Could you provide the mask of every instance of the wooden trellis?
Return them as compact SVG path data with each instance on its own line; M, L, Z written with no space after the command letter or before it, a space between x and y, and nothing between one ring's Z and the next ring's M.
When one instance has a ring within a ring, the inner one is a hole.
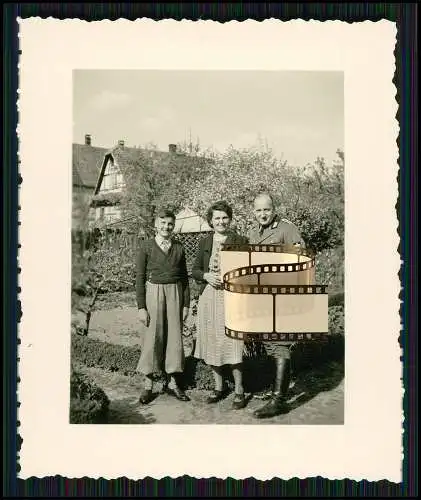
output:
M192 268L196 255L199 243L200 240L210 233L208 230L203 232L183 233L178 233L174 236L181 242L184 248L186 254L187 268L190 276Z

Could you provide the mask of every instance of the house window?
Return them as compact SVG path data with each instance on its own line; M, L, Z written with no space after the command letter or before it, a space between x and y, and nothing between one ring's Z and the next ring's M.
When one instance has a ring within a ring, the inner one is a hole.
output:
M106 206L104 212L104 219L108 222L114 221L120 218L120 211L118 207L112 206Z
M88 214L88 219L90 223L94 222L96 218L96 210L92 208L90 208Z
M113 173L109 174L108 173L104 175L103 184L103 189L106 190L111 190L116 188L117 186L117 174Z
M103 220L104 218L104 214L105 212L104 207L97 207L95 211L95 219L98 220Z

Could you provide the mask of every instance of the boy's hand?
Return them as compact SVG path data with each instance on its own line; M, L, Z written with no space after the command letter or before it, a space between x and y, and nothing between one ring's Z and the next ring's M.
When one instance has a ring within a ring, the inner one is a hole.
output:
M144 309L139 309L138 314L139 314L139 318L141 322L142 323L147 327L149 326L149 322L150 318L147 309L143 308Z
M189 314L189 308L187 307L183 307L183 316L182 314L183 321L187 321L186 320Z

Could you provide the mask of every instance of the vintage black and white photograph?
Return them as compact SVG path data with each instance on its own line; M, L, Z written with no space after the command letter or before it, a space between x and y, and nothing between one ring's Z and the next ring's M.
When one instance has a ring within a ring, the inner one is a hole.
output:
M340 425L344 423L344 368L345 346L344 291L344 73L339 71L243 71L93 70L73 70L72 239L71 385L69 422L75 424L223 424ZM300 245L315 255L315 281L328 287L328 336L323 342L316 338L298 342L232 338L226 334L224 293L221 272L221 249L228 244Z
M20 477L159 478L178 477L258 479L319 477L376 480L401 478L403 398L400 334L399 225L396 212L399 183L399 106L394 82L396 27L391 23L291 21L199 22L142 19L92 22L36 18L20 20L19 106L20 232L19 249L21 317L19 325L19 397ZM207 451L194 461L199 446Z

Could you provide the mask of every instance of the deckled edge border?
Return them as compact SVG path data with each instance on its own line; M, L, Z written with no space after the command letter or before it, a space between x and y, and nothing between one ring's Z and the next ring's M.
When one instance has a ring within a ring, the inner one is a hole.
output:
M346 488L346 483L356 492L358 490L368 495L370 490L375 491L377 494L384 493L380 496L401 496L404 488L409 492L414 492L415 482L411 485L405 484L408 478L404 471L404 483L400 485L386 481L371 482L367 481L355 481L347 479L339 481L333 481L319 477L301 479L295 478L286 481L278 478L273 478L272 480L264 481L257 480L253 477L242 480L238 480L228 477L225 479L216 478L196 479L185 476L174 478L166 477L159 480L150 477L146 477L141 480L130 480L125 477L111 480L107 480L102 478L92 479L87 477L76 479L65 478L58 476L39 478L30 478L26 480L18 479L19 488L16 488L16 483L12 485L16 491L26 489L23 483L29 482L28 485L34 480L46 482L49 484L49 490L52 491L51 486L51 481L59 482L66 481L75 481L79 484L81 482L85 482L100 481L110 483L123 480L132 486L143 482L147 490L152 491L152 487L156 492L156 486L161 490L158 484L165 485L164 489L175 487L181 492L181 490L191 490L192 483L196 481L198 485L204 481L212 481L216 483L242 483L247 480L247 490L254 485L261 494L262 488L274 490L268 485L276 486L281 484L291 492L287 485L293 486L297 486L297 482L312 480L317 480L318 485L324 490L324 485L327 486L326 492L329 490L328 485L333 482L336 483L343 483L343 487ZM415 8L411 5L405 4L400 12L397 7L391 7L392 13L388 12L389 16L380 13L380 9L378 7L378 13L372 16L371 19L367 19L366 12L370 10L367 4L358 4L359 6L364 5L365 10L361 16L356 4L354 4L357 14L356 19L352 21L347 20L349 14L335 16L331 19L316 19L311 15L305 15L305 13L299 13L299 17L267 17L268 14L253 16L251 12L243 17L242 21L251 18L255 20L273 19L287 21L297 19L306 21L310 20L322 22L339 20L349 23L364 21L376 21L388 19L396 22L397 28L397 40L394 53L396 63L393 81L397 91L396 96L396 100L398 107L396 118L399 125L399 132L397 140L399 151L399 155L398 159L399 167L397 178L399 189L398 199L396 205L399 220L398 231L399 236L402 237L402 229L401 225L402 215L400 210L402 202L401 189L403 185L402 176L402 150L399 146L404 144L404 140L407 135L401 132L402 124L401 118L402 109L401 100L403 87L402 85L403 75L402 62L400 58L403 51L402 46L402 41L404 37L409 35L409 39L413 33L409 33L403 29L402 17L405 17L402 12L403 9L409 19L413 13L416 19ZM70 9L66 6L62 7L57 4L45 4L41 5L33 4L28 6L24 5L16 6L15 4L9 5L4 11L12 22L16 20L17 15L22 18L35 17L31 15L37 12L42 19L51 18L58 19L79 18L81 13L83 17L94 17L87 22L103 20L103 15L95 18L92 11L87 11L79 4L73 4L70 10L77 10L80 12L76 16L74 11L72 16L62 14ZM412 298L416 292L413 287L408 291L403 285L403 277L405 269L405 262L404 258L409 256L402 250L402 246L400 243L398 250L402 261L399 273L402 288L399 297L401 304L400 310L401 328L399 341L402 349L403 346L403 357L404 371L407 367L404 345L405 323L406 322L402 321L404 312L403 308L405 299ZM155 20L169 19L190 21L201 20L210 20L215 21L214 16L215 12L211 13L211 18L208 14L193 17L177 16L173 12L168 16L162 15L165 10L162 5L154 5L151 9L151 4L145 9L154 12L143 13L142 17L152 18ZM16 160L19 166L17 141L17 137L10 137L4 151L4 165L14 165ZM11 50L12 54L12 60L6 60L5 65L9 64L10 74L12 74L13 81L7 80L5 87L5 94L11 96L14 91L16 96L18 96L17 76L13 75L14 71L13 62L15 47L14 45ZM6 189L8 188L17 189L22 180L18 169L15 179L12 174L7 180L11 184L4 183ZM4 38L9 37L9 44L11 39L16 38L13 43L17 43L17 36L18 26L11 27L9 24L8 29L4 29ZM20 303L18 296L20 292L20 288L16 288L17 294L14 311L19 324L22 313ZM9 112L12 117L13 123L17 128L18 124L17 115L18 117L17 109L14 109L13 98L9 105ZM404 470L411 473L415 470L413 463L408 464L408 458L413 460L414 450L411 457L404 456ZM132 20L142 18L136 17L116 15L117 16L109 16L107 20L127 19ZM404 396L404 409L408 410L409 400L411 396L406 386ZM16 444L17 458L19 454L21 443L21 437L17 431L16 439L11 442ZM8 222L17 222L16 227L21 223L18 220L17 209L15 214L11 213L8 218ZM17 371L12 373L12 383L16 382L15 391L19 381ZM21 270L17 267L18 259L10 267L10 271L16 270L18 274ZM409 444L408 436L408 430L404 430L404 447ZM232 19L232 15L227 21L222 14L222 19L218 18L217 22L239 21L237 19ZM413 149L411 153L415 153L417 149L417 144L412 144ZM186 488L180 488L180 481L185 481ZM16 334L16 349L21 341ZM417 318L413 318L413 323L409 326L415 326ZM414 207L410 207L411 214L415 214ZM17 243L13 250L20 248L20 244ZM12 203L12 211L18 205ZM415 119L412 123L412 127L416 128ZM410 163L404 165L406 170L410 166ZM12 247L15 241L13 238L15 234L12 234ZM384 9L388 8L386 4L382 4ZM16 156L12 159L14 151L16 151ZM305 10L302 5L297 8ZM116 4L122 6L124 12L124 4ZM405 45L405 49L409 50L409 46ZM16 235L16 242L18 242L18 233ZM404 428L408 424L405 418L405 423ZM407 410L403 412L407 417ZM239 491L243 487L239 484ZM7 486L11 487L10 480ZM216 12L216 15L221 14L221 12ZM17 427L20 423L17 419ZM390 19L390 14L392 14L392 19ZM9 232L13 228L8 228ZM266 8L267 13L270 9ZM12 287L15 282L12 281ZM17 406L19 404L16 398ZM236 485L232 484L231 488ZM408 44L408 40L404 41ZM415 96L411 96L415 100ZM14 195L16 191L12 191ZM170 480L173 484L169 484ZM338 10L342 9L339 6ZM161 13L158 9L161 8ZM407 284L409 286L409 279ZM143 7L138 5L137 7Z

